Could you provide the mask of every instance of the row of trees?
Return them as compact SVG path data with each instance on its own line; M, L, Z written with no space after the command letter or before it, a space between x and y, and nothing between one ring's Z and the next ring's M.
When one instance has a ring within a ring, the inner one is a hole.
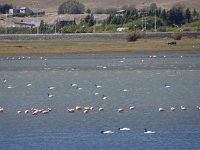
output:
M178 26L198 20L200 16L198 12L194 9L192 13L189 8L185 9L184 7L177 5L178 6L173 6L172 8L168 10L162 9L157 7L155 3L154 3L149 7L151 8L139 10L134 7L135 6L131 6L124 8L125 12L126 13L122 16L116 16L115 14L111 14L107 19L106 22L109 24L125 24L133 20L140 19L144 17L155 16L155 15L159 18L163 20L163 24L169 26L175 25Z
M169 10L163 9L157 7L156 3L152 3L150 6L142 9L138 9L133 5L128 6L124 6L118 9L126 10L124 11L126 12L122 15L116 15L117 9L115 8L110 8L106 9L102 8L97 9L93 12L97 13L108 13L110 14L108 18L104 21L104 25L112 24L117 25L122 25L127 24L133 21L134 20L143 20L144 22L144 19L148 18L148 22L146 26L150 28L154 26L154 22L151 18L156 15L157 19L157 25L160 26L179 26L183 25L187 23L190 23L199 19L200 15L194 8L192 11L189 8L185 9L182 5L178 5L178 4L174 6L170 9ZM58 13L61 14L69 13L70 14L84 13L85 11L85 7L83 4L75 0L67 0L69 1L62 3L58 9ZM84 25L92 26L95 24L95 20L93 14L90 14L92 10L88 9L86 11L89 15L86 16L81 22L81 24L86 24Z

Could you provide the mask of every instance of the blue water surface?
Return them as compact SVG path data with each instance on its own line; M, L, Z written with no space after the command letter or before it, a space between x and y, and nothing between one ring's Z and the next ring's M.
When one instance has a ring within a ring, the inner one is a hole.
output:
M200 104L200 54L180 53L139 54L125 53L127 54L101 54L57 56L34 56L0 57L0 107L4 107L4 112L0 114L0 149L5 150L44 149L69 150L84 149L88 150L93 149L133 150L142 149L153 150L158 149L189 150L200 150L200 112L197 108ZM38 108L43 109L52 108L52 111L47 114L32 115L31 113L25 114L24 111L32 108ZM81 110L70 114L67 110L76 106L87 107L93 107L93 110L86 114ZM144 128L156 132L153 134L144 134ZM109 131L115 132L112 134L101 134L101 131ZM131 129L128 131L121 131L117 129L125 127ZM116 111L120 108L124 108L124 112L120 113ZM187 107L186 111L181 110L181 106ZM160 107L164 108L163 112L157 111ZM101 112L97 111L101 107L105 110ZM130 106L135 106L134 110L129 109ZM170 110L171 107L176 107L175 111ZM48 98L48 93L54 96ZM71 85L76 83L76 87ZM54 87L54 89L49 89L49 87ZM19 111L23 112L18 114Z

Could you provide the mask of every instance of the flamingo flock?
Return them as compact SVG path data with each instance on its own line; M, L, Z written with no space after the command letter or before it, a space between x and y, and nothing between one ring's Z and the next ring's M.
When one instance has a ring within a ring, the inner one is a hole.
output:
M34 108L23 110L19 110L18 109L17 114L29 114L29 113L33 115L43 114L47 114L51 112L52 112L53 109L50 107L46 108L48 109L40 108ZM67 108L67 112L69 113L82 112L85 114L90 113L88 112L92 112L94 111L94 107L90 106L80 107L82 106L79 106L79 105L74 108ZM121 113L125 112L125 110L128 111L128 110L131 111L135 110L135 106L130 106L129 109L127 109L120 107L117 109L116 108L116 112ZM102 107L100 107L95 109L96 111L101 112L105 111L106 110ZM179 110L183 111L187 111L188 110L185 106L181 106L179 109ZM158 110L159 112L163 112L167 110L163 108L164 107L159 107ZM178 108L172 107L168 109L168 110L172 111L176 111L177 109ZM2 107L0 107L0 113L2 113L6 110ZM196 108L199 112L200 110L200 106L196 106Z
M46 109L40 108L31 108L30 110L28 109L24 110L24 111L19 110L18 109L17 114L22 114L22 113L26 114L31 113L33 115L43 114L47 114L52 111L52 107L51 109L50 107Z

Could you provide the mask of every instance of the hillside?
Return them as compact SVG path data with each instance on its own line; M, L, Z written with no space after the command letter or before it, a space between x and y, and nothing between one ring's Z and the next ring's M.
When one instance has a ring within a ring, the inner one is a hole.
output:
M191 1L185 0L79 0L86 6L84 7L92 9L99 8L105 8L116 7L118 8L125 5L129 5L133 4L135 5L139 8L145 7L149 5L150 5L150 3L156 2L159 7L165 8L167 9L174 5L178 3L182 4L186 7L191 8L195 8L198 10L200 10L200 4L199 0L189 0ZM24 6L32 8L34 10L36 10L38 8L41 10L43 10L50 13L54 13L56 12L59 5L65 1L65 0L22 0L0 0L0 4L8 3L18 7L20 6Z

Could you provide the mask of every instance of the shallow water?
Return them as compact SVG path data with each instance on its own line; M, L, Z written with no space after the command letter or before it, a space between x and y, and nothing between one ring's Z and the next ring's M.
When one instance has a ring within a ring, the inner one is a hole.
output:
M128 149L200 149L200 112L195 108L200 105L200 54L176 53L178 54L157 54L153 55L143 54L133 54L113 54L105 55L101 54L91 55L83 55L32 57L0 57L0 106L5 108L5 112L0 114L0 149L16 150L25 149L115 149L121 150ZM40 114L33 116L31 113L27 114L22 113L17 114L18 109L22 111L33 108L46 108L50 107L54 110L47 114ZM81 110L74 113L67 113L67 108L74 108L78 105L95 107L92 111L85 115ZM143 134L144 128L157 132L154 134ZM130 131L118 131L119 127L127 127L131 129ZM106 130L114 131L114 134L100 134ZM121 106L125 111L121 113L116 112ZM159 107L163 107L166 111L162 112L157 111ZM188 111L181 111L180 106L185 106ZM98 111L98 107L104 107L103 113ZM129 106L135 106L135 110L129 110ZM173 106L177 109L173 112L169 109ZM52 90L48 89L49 86L56 87ZM48 97L48 93L53 95L53 97ZM104 94L108 99L102 99ZM70 86L77 83L77 87ZM100 85L99 89L94 85Z

